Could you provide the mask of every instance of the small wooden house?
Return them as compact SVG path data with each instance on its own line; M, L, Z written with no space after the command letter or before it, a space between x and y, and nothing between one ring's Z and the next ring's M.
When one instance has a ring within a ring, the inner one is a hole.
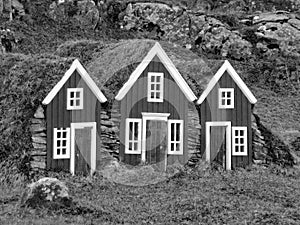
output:
M107 102L106 98L78 60L74 60L70 68L44 99L43 104L46 105L47 144L47 169L68 170L72 173L78 173L87 174L95 172L99 157L97 150L100 146L100 117L101 103Z
M242 80L228 61L227 59L210 81L197 102L200 106L201 134L201 153L205 155L205 159L210 162L214 161L222 165L228 170L236 167L248 165L252 163L252 132L251 117L253 107L257 100L246 85Z
M183 78L159 43L157 41L144 58L130 75L128 80L124 84L115 97L116 101L120 101L120 112L121 116L120 125L120 160L128 164L134 165L143 164L156 164L161 171L166 170L167 166L172 164L178 162L183 164L187 162L189 156L188 151L188 119L188 105L197 99L190 87Z

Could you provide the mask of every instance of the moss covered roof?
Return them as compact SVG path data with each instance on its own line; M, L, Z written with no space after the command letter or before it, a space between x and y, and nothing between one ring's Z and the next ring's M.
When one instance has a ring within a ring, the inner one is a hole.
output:
M91 61L85 65L87 70L104 93L108 99L113 99L122 86L128 79L131 74L154 45L156 41L150 40L128 40L117 43L109 44L99 52L94 54ZM218 61L214 60L214 63L209 62L204 60L189 50L184 48L179 47L173 44L165 42L160 42L161 45L178 70L191 88L195 95L199 97L202 92L206 87L208 83L217 70L221 65L223 61Z

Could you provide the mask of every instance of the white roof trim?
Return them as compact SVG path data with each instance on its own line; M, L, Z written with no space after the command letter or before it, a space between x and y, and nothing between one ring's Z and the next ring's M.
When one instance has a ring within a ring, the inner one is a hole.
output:
M225 61L218 71L217 72L210 81L207 87L201 95L198 101L197 100L197 104L201 104L205 99L217 83L226 70L235 82L239 87L244 94L246 96L250 103L254 104L258 101L257 100L254 96L250 90L243 81L240 77L236 72L228 60L225 60Z
M157 41L155 44L143 60L137 67L134 71L130 76L128 80L119 91L115 98L117 100L122 100L130 89L134 84L145 69L154 57L157 55L177 84L183 92L189 101L194 101L197 99L193 92L174 65L161 46Z
M42 104L46 105L50 103L63 86L73 73L76 69L80 75L100 102L103 103L107 101L107 98L106 98L98 87L84 68L81 64L78 59L75 59L72 64L70 68L64 75L62 78L54 87L49 93L43 101Z

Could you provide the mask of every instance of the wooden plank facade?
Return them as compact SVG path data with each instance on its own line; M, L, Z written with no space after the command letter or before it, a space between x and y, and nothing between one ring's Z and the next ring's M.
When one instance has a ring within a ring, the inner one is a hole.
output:
M189 102L168 71L158 57L154 57L153 59L142 73L123 99L121 101L121 106L120 141L121 144L120 149L120 160L131 165L137 165L141 163L141 154L125 154L125 135L126 131L125 122L127 118L138 118L142 119L142 112L161 113L170 113L168 119L184 120L184 131L183 135L184 143L183 148L187 150L187 126L188 104ZM162 72L164 75L164 84L163 82L164 97L163 102L147 102L147 92L148 72ZM184 164L188 159L188 151L184 151L182 155L167 155L167 165L171 165L176 162ZM157 164L160 160L158 155L162 153L157 152L156 156L152 156L152 163L156 158ZM149 150L152 151L160 151L158 150Z
M252 163L252 134L251 123L252 105L236 83L228 73L226 70L224 73L205 99L200 106L201 114L201 153L204 154L206 150L206 122L213 121L227 121L231 122L231 126L243 126L247 127L248 135L248 139L247 146L248 152L247 156L231 156L231 164L232 168L249 165ZM234 108L230 109L220 109L218 104L219 92L218 94L219 88L234 88Z
M92 92L86 83L78 73L76 70L66 82L55 97L53 99L47 106L46 111L47 135L47 169L53 169L69 171L70 169L70 159L53 159L53 139L54 141L53 132L54 128L70 128L72 123L95 122L97 123L96 129L97 133L96 137L97 153L99 153L100 145L100 116L101 104ZM83 88L83 110L67 110L67 88ZM97 154L97 162L99 159L99 154Z

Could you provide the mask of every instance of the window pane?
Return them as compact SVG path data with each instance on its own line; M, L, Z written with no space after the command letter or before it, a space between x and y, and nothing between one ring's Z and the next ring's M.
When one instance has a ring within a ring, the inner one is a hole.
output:
M244 146L240 146L240 152L244 152Z
M67 133L68 132L64 131L61 133L63 134L63 138L66 138L67 137Z
M57 134L57 138L61 138L61 132L58 131Z
M156 92L156 99L160 99L160 92Z
M80 106L80 100L76 100L76 106Z
M138 122L135 122L134 125L134 140L138 140L138 131L139 133L138 128Z
M129 142L129 150L132 150L132 142Z
M239 152L239 146L235 146L235 152Z
M240 130L240 136L244 136L244 130Z
M231 105L231 99L227 99L227 105Z
M62 150L62 154L65 155L66 155L66 148L63 148Z
M174 133L175 125L173 122L171 125L171 141L174 141ZM171 149L172 149L172 148L171 147Z
M159 91L160 89L160 84L156 84L156 90Z
M235 130L235 136L238 136L239 135L239 131L237 130Z
M238 144L239 144L239 138L235 138L235 143Z
M176 146L176 151L180 151L180 143L177 143Z
M180 141L180 125L178 122L176 125L176 141Z
M174 145L176 144L172 143L171 144L171 151L174 151Z
M240 138L240 144L244 144L244 138Z
M151 90L155 90L155 85L153 84L151 84Z
M61 153L60 149L58 147L57 151L57 155L60 155Z
M63 140L62 146L65 147L67 142L66 140Z
M151 99L155 98L155 92L151 92Z
M221 103L223 106L227 104L226 103L225 99L222 99Z
M70 97L73 98L74 98L74 92L70 92Z
M70 106L74 106L74 100L70 100Z
M230 98L231 96L231 92L227 92L227 97Z
M160 76L157 76L156 78L156 82L158 82L159 84L160 80Z
M59 141L61 140L57 140L57 147L60 147L61 142Z
M133 122L129 122L129 140L134 140L132 139L133 131Z
M221 93L222 98L224 98L226 95L226 93L224 92Z
M136 141L134 144L134 150L137 151L138 149L138 143Z
M151 82L155 82L155 76L151 76Z
M78 92L80 91L76 92L76 97L79 98L80 98L80 92Z

